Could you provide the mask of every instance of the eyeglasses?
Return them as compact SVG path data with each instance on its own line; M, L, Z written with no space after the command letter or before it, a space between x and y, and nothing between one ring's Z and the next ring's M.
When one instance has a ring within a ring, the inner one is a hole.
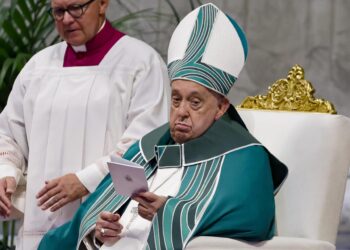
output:
M48 12L56 21L60 21L63 20L66 11L74 18L79 18L84 14L88 7L88 5L94 1L96 0L90 0L83 4L76 4L70 5L66 8L50 8L48 11Z

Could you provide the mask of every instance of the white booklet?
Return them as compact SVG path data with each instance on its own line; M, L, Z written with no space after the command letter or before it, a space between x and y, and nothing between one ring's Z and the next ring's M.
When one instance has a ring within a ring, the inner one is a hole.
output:
M111 161L107 163L113 182L116 192L121 195L127 196L131 196L140 192L148 191L148 185L147 181L143 167L135 163L121 158L116 156L111 156Z

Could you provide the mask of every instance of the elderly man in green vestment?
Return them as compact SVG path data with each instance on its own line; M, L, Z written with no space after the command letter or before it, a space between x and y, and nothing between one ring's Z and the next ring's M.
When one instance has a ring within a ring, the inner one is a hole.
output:
M169 75L172 83L170 122L146 135L125 153L124 158L137 163L144 167L149 186L149 192L139 193L132 197L117 195L109 175L102 181L97 189L82 205L72 221L46 234L38 249L183 249L192 238L200 235L225 237L253 241L269 240L274 234L275 213L274 194L280 187L287 174L287 168L272 155L250 134L234 108L225 97L235 81L245 62L247 51L247 44L243 32L234 20L227 16L211 3L198 8L185 17L175 31L170 42L168 56Z

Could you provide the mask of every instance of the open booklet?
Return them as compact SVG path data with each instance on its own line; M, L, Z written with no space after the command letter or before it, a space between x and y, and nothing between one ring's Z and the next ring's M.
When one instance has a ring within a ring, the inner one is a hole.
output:
M140 192L148 191L148 185L146 177L145 178L144 168L136 163L111 155L111 161L107 163L113 182L116 192L121 195L127 196L131 196Z

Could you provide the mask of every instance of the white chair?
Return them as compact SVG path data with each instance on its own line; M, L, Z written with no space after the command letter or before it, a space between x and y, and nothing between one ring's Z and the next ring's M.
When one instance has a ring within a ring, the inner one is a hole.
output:
M188 243L186 250L241 249L266 249L331 250L335 249L335 244L344 196L346 181L350 163L350 119L341 115L329 114L335 111L330 103L320 99L316 99L311 95L314 91L310 83L304 79L304 70L297 65L292 68L287 78L279 80L272 85L267 96L248 97L241 106L255 109L238 109L240 115L253 135L262 143L278 158L288 166L289 176L276 197L276 214L277 234L273 239L257 243L250 243L226 238L212 237L197 237ZM277 111L282 109L288 109L292 111L321 111L329 113ZM270 111L257 109L273 109ZM292 95L289 90L294 90Z

